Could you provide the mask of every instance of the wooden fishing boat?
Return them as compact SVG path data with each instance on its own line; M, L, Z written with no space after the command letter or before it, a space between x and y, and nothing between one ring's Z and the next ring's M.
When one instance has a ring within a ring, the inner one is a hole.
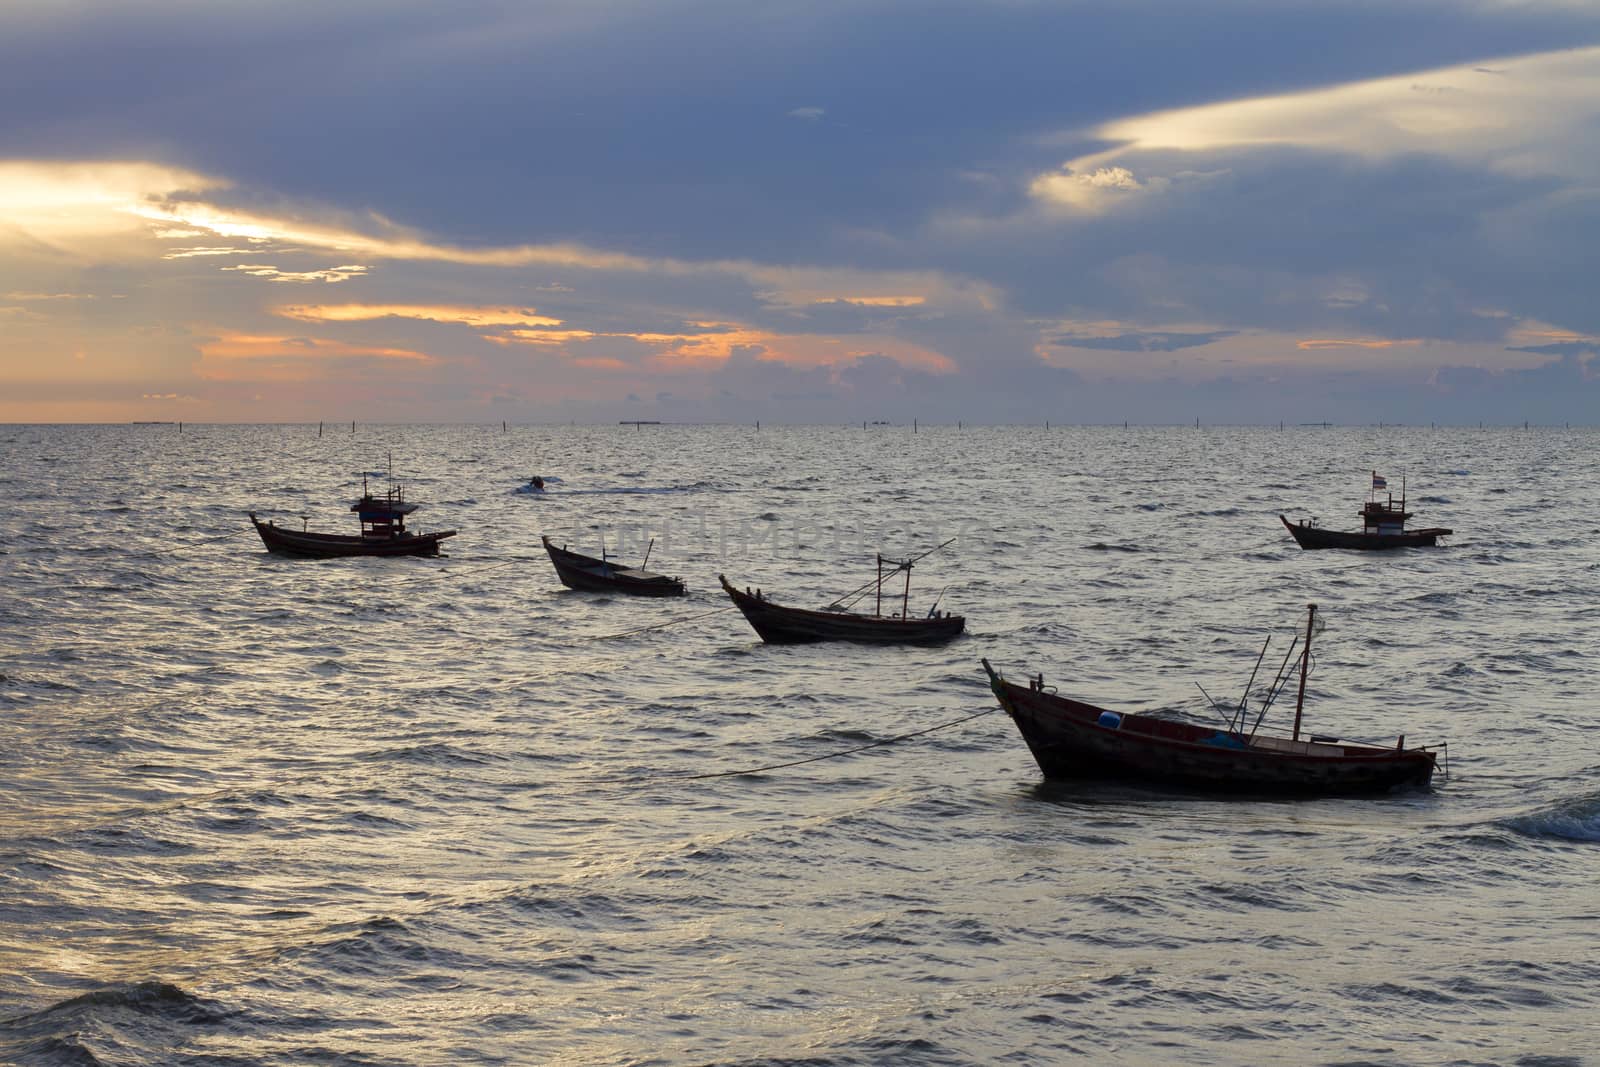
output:
M415 534L406 529L405 518L419 507L404 501L401 487L393 484L381 497L368 490L364 477L363 496L352 505L350 511L357 513L361 532L357 535L342 535L289 529L259 520L254 512L248 513L253 525L269 551L304 557L325 558L356 556L434 556L439 554L439 542L456 534L455 529Z
M901 562L878 556L878 578L820 611L787 606L774 602L759 590L737 589L722 575L718 576L723 588L761 638L769 644L791 644L834 640L878 644L932 644L950 640L964 632L965 617L938 611L937 601L924 617L912 617L908 611L911 565L939 548ZM882 614L884 580L903 570L907 576L900 613ZM872 592L876 593L876 611L870 615L848 611L846 605ZM888 563L894 567L886 572Z
M542 541L561 582L570 589L598 592L612 592L635 596L658 597L684 596L687 588L680 579L646 571L642 564L638 568L623 566L604 556L597 558L577 553L556 545L546 536L542 536ZM644 563L648 562L649 552L648 548Z
M1295 523L1280 514L1280 521L1302 549L1341 549L1374 550L1435 546L1439 537L1451 535L1453 530L1446 528L1405 529L1405 522L1414 516L1407 511L1403 481L1401 498L1397 506L1391 493L1381 501L1372 492L1359 513L1364 523L1361 531L1343 531L1324 529L1311 520ZM1387 489L1387 481L1373 471L1372 489Z
M1321 736L1301 739L1300 726L1315 604L1309 607L1306 643L1299 663L1300 683L1293 734L1289 738L1263 735L1248 725L1244 704L1224 727L1204 726L1142 714L1120 713L1058 695L1037 675L1025 686L1005 680L985 658L982 662L1000 706L1010 715L1046 778L1062 780L1107 779L1145 785L1172 786L1222 793L1321 796L1366 794L1429 786L1439 753L1429 748L1406 748L1402 734L1394 747L1380 747ZM1271 702L1270 694L1262 706L1262 715Z

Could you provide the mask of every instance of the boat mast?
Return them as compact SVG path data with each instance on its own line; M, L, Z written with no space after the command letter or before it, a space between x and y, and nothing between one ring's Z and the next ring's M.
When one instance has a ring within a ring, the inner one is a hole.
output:
M911 573L912 562L908 561L904 564L905 574L905 583L901 618L905 619L909 618L909 588Z
M1304 646L1302 650L1300 678L1292 738L1297 742L1301 726L1303 703L1309 666L1309 657L1314 619L1317 608L1315 604L1308 604L1308 619Z
M876 588L877 596L876 601L875 616L881 617L882 591L883 575L882 566L884 562L880 552L877 556L877 575Z

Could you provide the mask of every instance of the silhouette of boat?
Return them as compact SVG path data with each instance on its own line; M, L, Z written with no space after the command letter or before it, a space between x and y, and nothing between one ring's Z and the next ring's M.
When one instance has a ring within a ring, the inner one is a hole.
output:
M908 613L910 574L913 563L952 542L948 541L934 549L902 562L878 557L878 578L836 601L825 610L808 610L775 603L759 590L740 590L719 574L722 587L763 641L775 644L792 644L834 640L878 644L931 644L950 640L964 632L965 617L938 611L936 602L925 617L913 617ZM900 613L882 614L884 580L903 570L907 574ZM871 593L876 593L876 611L870 615L848 611L846 605ZM892 564L894 569L884 572L885 564Z
M650 572L640 567L636 568L621 565L605 557L597 558L577 553L555 545L548 537L542 535L542 541L560 580L569 589L599 592L613 592L636 596L668 597L685 595L686 587L680 579ZM649 552L648 548L644 562L648 562Z
M1406 530L1405 522L1414 516L1407 510L1403 482L1402 496L1397 506L1391 493L1384 501L1371 494L1359 513L1363 521L1362 531L1343 531L1324 529L1311 520L1295 523L1280 514L1280 520L1302 549L1341 549L1374 550L1435 546L1439 537L1453 534L1452 529L1440 527ZM1387 481L1373 472L1373 489L1387 488Z
M1293 733L1290 737L1265 736L1255 730L1277 692L1296 670L1292 667L1271 686L1253 726L1247 727L1247 708L1244 701L1224 729L1138 714L1120 713L1058 695L1037 675L1024 686L1005 680L984 658L983 665L997 700L1014 722L1046 778L1061 780L1100 779L1237 794L1346 795L1378 793L1404 787L1427 787L1435 770L1438 752L1428 748L1405 748L1403 734L1392 748L1346 742L1334 737L1301 737L1301 716L1316 606L1309 605L1305 645L1298 664L1300 682Z
M357 513L361 531L359 535L343 535L290 529L259 520L254 512L248 513L253 525L269 551L311 558L330 558L352 556L431 556L439 554L439 542L456 534L455 529L418 534L406 530L405 517L415 511L419 505L404 502L401 487L392 484L382 496L374 496L363 478L363 496L352 505L350 511Z

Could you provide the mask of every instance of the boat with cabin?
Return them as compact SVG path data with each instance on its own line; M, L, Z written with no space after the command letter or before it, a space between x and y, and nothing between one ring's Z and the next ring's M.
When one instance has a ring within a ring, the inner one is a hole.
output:
M258 519L255 512L248 512L250 520L269 551L310 558L330 558L354 556L434 556L440 554L439 542L457 534L455 530L415 533L407 529L404 521L419 505L404 501L402 487L393 482L381 495L371 491L364 474L362 496L349 509L358 515L359 535L344 535L291 529Z
M1374 550L1435 546L1439 538L1453 534L1452 529L1439 527L1406 530L1405 523L1414 516L1407 509L1403 478L1402 495L1397 505L1391 492L1382 501L1376 496L1379 489L1387 490L1387 479L1373 471L1372 487L1360 513L1363 523L1361 531L1330 530L1320 527L1313 518L1293 523L1280 513L1280 521L1302 549L1341 549Z

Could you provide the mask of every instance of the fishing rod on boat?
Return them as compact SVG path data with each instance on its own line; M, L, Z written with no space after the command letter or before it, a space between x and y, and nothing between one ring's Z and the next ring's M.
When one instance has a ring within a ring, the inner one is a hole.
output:
M1300 639L1296 635L1292 640L1271 686L1269 686L1267 695L1264 699L1260 710L1251 730L1250 737L1252 738L1263 720L1265 715L1275 701L1283 686L1292 672L1288 668L1289 661Z
M1251 691L1261 663L1270 644L1271 634L1269 633L1257 660L1235 712L1230 718L1230 731L1235 730L1234 722L1235 718L1238 724L1238 728L1242 728L1247 709L1249 696Z
M1196 686L1201 692L1211 710L1221 718L1221 713L1218 708L1225 706L1211 698L1209 694L1200 683L1195 682ZM1234 732L1232 717L1225 720L1227 728L1230 733Z

